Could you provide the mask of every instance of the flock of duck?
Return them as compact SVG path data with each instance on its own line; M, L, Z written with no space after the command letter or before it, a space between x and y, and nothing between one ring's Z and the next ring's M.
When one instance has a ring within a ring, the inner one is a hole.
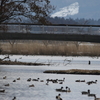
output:
M84 95L88 95L90 97L94 97L94 100L100 100L100 98L96 98L96 94L91 94L89 89L86 91L82 91L83 96Z
M61 79L46 79L46 83L44 84L49 85L50 82L54 83L63 84L65 80L65 78ZM58 88L60 89L55 89L55 91L59 92L71 92L70 88L66 86L65 90L64 87ZM44 82L44 80L40 80L40 78L32 79L33 78L29 78L28 77L27 82L35 81L40 82ZM62 98L60 96L62 95L59 93L55 98L58 100L62 100ZM3 93L7 90L3 89L0 89L0 94L2 92ZM18 78L12 81L13 82L17 82L15 81L20 80L20 78L19 76ZM36 85L33 84L29 85L29 87L36 87L34 86ZM15 95L12 99L13 100L17 100ZM8 83L3 86L10 86L10 84ZM7 76L4 76L3 79L7 79Z
M100 100L100 98L98 98L97 99L96 94L92 94L90 93L90 89L86 90L88 91L84 91L80 92L83 94L81 95L86 95L90 97L94 97L94 100ZM93 81L89 81L85 83L89 85L93 84L97 84L97 80ZM85 82L85 80L77 80L74 82Z
M86 82L86 84L91 85L92 84L96 84L97 82L97 80L93 81L90 81ZM85 80L77 80L74 82L85 82Z
M55 96L56 100L64 100L61 98L61 94L62 92L69 93L71 92L71 90L67 85L64 90L64 87L63 86L54 90L57 92L59 92L57 96L56 97ZM49 85L50 82L54 83L63 84L65 82L65 78L61 79L46 79L46 83L44 84ZM100 98L96 98L96 94L91 94L89 89L86 91L82 91L82 93L81 91L82 95L86 95L89 96L94 97L94 100L100 100ZM27 82L33 81L44 82L44 80L40 80L40 78L35 79L29 78L28 77ZM87 84L90 85L92 84L96 84L97 82L97 80L93 81L89 81L85 83ZM75 80L75 82L85 82L85 80ZM0 89L0 94L1 92L4 93L5 91L5 89ZM15 81L20 80L20 78L19 76L16 80L13 80L13 82L17 82ZM29 87L35 87L34 84L30 84L32 85L29 85ZM10 86L10 84L8 83L3 86ZM17 100L15 95L12 100ZM8 76L4 76L3 79L6 79L7 77Z

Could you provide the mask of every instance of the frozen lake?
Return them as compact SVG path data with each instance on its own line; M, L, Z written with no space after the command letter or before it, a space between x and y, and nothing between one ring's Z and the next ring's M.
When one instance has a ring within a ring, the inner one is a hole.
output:
M5 92L3 93L0 92L0 100L12 100L13 97L16 96L16 100L56 100L56 95L61 94L61 98L64 100L94 100L94 97L89 97L86 95L82 95L81 92L84 91L88 91L86 90L90 89L91 93L97 94L95 95L100 98L100 75L81 75L63 74L47 74L43 73L43 71L48 70L55 70L80 69L87 69L94 70L92 69L100 70L100 58L82 57L68 57L62 56L64 57L58 56L31 56L13 55L15 56L10 56L10 58L13 62L15 60L25 62L30 62L45 63L49 63L53 65L47 66L32 66L14 65L0 65L0 89L5 89ZM62 84L49 82L49 85L46 85L46 79L62 79L65 78L65 80ZM69 93L62 92L58 92L54 89L59 88L62 86L65 88L67 85L71 90L71 92ZM97 84L95 84L87 85L86 82L90 81L94 81L98 79ZM40 78L40 80L38 81L33 81L27 82L27 78L28 80L29 78L33 79ZM85 80L85 82L76 82L74 81L79 79L81 80ZM32 84L34 84L35 87L30 87L28 86ZM6 55L0 55L0 58L2 58ZM91 61L91 65L88 65L88 61ZM7 76L6 80L2 78L5 76ZM10 86L5 86L5 84L8 84L9 82ZM18 78L19 78L20 76L20 80L16 80ZM17 82L13 82L14 79ZM43 82L40 81L43 80Z

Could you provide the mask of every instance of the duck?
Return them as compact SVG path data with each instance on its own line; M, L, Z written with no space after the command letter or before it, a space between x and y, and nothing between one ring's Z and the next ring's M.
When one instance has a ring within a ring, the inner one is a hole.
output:
M39 81L40 78L36 78L38 79L34 79L31 81Z
M13 80L13 82L16 82L16 80Z
M6 79L7 77L8 76L4 76L3 79Z
M15 95L14 98L11 100L16 100L16 99Z
M5 90L4 89L0 89L0 92L5 92Z
M61 94L58 94L56 97L57 100L62 100L62 99L61 96L60 98Z
M10 84L5 84L5 86L10 86Z
M40 80L40 82L44 82L44 80Z
M90 90L86 91L84 91L80 92L84 95L86 95L90 94Z
M55 90L58 91L62 91L63 87L60 88Z
M53 81L52 79L52 83L58 83L58 79L54 79Z
M46 84L46 85L50 85L48 84L49 82L48 80Z
M97 80L93 81L88 81L87 84L90 85L93 83L95 83L96 85L97 81Z
M70 88L68 88L67 92L71 92Z
M100 100L100 98L96 98L96 95L94 95L94 100Z
M59 81L63 81L64 83L65 79L65 78L57 80Z
M61 92L71 92L70 88L66 87L66 90L62 90Z
M81 80L80 82L85 82L85 80Z
M30 87L34 87L34 84L30 85L28 86Z
M31 78L27 79L28 82L32 81L31 80Z
M62 80L60 83L59 81L59 84L63 84Z
M92 64L91 63L91 61L88 61L88 65Z
M91 83L95 83L96 85L97 81L97 80L96 80Z
M75 82L82 82L80 80L76 80Z
M19 80L20 80L20 78L20 77L16 79Z
M85 84L91 85L93 82L94 81L89 81Z
M65 91L64 89L60 91L63 92L67 92L68 90L66 89L68 89L67 85Z
M58 94L56 97L56 99L60 98L61 94Z
M93 97L96 95L94 94L88 94L88 96Z

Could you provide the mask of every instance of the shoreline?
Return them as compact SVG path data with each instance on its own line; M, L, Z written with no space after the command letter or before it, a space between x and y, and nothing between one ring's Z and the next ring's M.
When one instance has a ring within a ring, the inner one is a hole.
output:
M49 66L51 64L38 63L31 63L29 62L30 63L26 62L12 61L0 61L0 65L32 65L36 66L47 65Z
M87 75L100 75L100 70L90 70L76 69L71 69L69 70L47 70L42 73L46 73L57 74L74 74Z

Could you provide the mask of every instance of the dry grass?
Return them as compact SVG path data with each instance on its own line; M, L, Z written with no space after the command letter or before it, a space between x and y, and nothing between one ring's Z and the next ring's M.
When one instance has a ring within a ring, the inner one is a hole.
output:
M75 69L72 69L68 70L47 70L43 72L45 73L49 73L62 74L76 74L89 75L100 75L100 70L87 70Z
M16 41L12 42L6 41L7 42L2 42L0 43L0 47L2 51L1 53L4 54L15 54L30 55L57 55L72 56L100 56L100 44L95 44L97 43L93 44L87 43L71 42L67 42L61 41L63 42L59 41L60 42L54 41Z
M32 65L36 66L45 65L51 65L49 64L37 63L31 63L23 62L11 61L4 61L0 60L0 65L4 65L2 64L7 65Z

